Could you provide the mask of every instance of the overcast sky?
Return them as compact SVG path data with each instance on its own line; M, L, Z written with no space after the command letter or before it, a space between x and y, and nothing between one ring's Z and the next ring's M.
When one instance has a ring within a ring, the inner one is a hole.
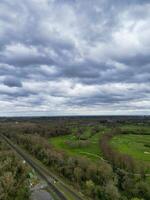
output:
M150 114L150 0L0 0L0 116L6 115L10 116L15 115L68 115L99 114L103 115L112 114Z

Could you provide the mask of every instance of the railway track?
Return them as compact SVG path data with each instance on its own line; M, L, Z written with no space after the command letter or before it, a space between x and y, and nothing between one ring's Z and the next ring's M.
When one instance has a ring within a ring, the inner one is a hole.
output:
M4 135L0 134L1 138L16 152L36 171L43 180L45 180L47 184L50 189L51 190L56 194L57 198L57 199L62 200L85 200L76 193L65 184L58 178L50 173L45 167L38 164L34 161L28 153L27 153L21 148L17 145L12 142L6 137ZM71 196L71 198L66 197L65 192L64 192L57 187L58 184L62 186L60 187L65 189L64 190L68 192Z

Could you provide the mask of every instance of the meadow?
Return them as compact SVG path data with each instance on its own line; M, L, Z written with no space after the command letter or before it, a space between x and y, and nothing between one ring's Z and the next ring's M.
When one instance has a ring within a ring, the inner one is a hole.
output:
M132 123L124 123L126 124L121 124L120 127L122 129L123 133L129 134L142 135L150 135L150 128L149 124L137 123L138 124Z
M102 154L99 145L99 141L101 136L107 128L106 127L102 127L98 128L101 130L98 133L92 134L92 128L88 127L84 130L84 131L81 136L81 140L76 137L75 132L78 130L74 129L73 128L71 134L63 136L54 137L50 138L50 143L56 148L60 150L62 150L69 155L80 156L88 158L93 160L94 161L101 159L102 159Z
M138 160L150 162L150 135L142 135L128 134L126 135L120 135L113 137L111 143L115 149L122 153L127 154Z
M102 135L110 130L107 126L100 126L99 129L100 131L94 134L92 134L92 127L87 126L82 133L80 139L78 139L75 133L79 130L76 128L72 128L71 130L71 134L62 136L52 137L49 140L52 145L56 148L60 150L62 150L66 153L70 155L77 156L81 156L89 158L95 161L99 159L103 159L103 156L100 147L99 143ZM120 127L124 134L120 134L112 138L111 142L110 142L114 149L117 149L119 152L132 156L134 159L142 161L150 162L150 138L149 131L150 129L148 125L136 124L122 124L118 127ZM83 141L87 141L87 143L85 142Z

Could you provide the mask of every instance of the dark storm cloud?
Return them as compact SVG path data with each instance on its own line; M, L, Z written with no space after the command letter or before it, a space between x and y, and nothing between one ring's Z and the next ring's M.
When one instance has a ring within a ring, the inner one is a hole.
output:
M86 105L91 106L92 104L95 105L99 105L106 106L111 104L113 106L119 104L117 105L123 104L129 101L134 101L135 99L137 100L141 100L148 97L147 96L147 95L150 91L150 89L145 89L147 90L138 90L138 93L137 90L130 91L128 94L124 93L120 93L116 94L117 93L111 93L111 94L103 92L104 93L98 93L92 96L92 98L88 97L82 97L74 98L72 102L72 100L67 103L71 106L88 106Z
M136 66L137 68L141 67L143 68L144 66L150 63L150 55L148 54L146 55L138 54L130 57L129 55L129 57L120 59L120 62L124 63L129 66L133 66L136 70Z
M84 107L88 108L94 106L103 107L104 113L108 106L110 110L125 108L133 110L142 109L149 109L149 103L150 65L150 30L149 26L150 22L150 4L149 0L130 0L125 1L117 0L105 0L85 0L81 1L77 0L12 0L14 1L0 0L0 91L1 97L0 99L2 107L7 107L8 111L18 108L19 102L18 98L21 98L21 105L28 107L34 107L39 106L39 110L45 110L56 109L60 108L62 113L69 109L70 105L79 107L77 113Z
M22 84L20 80L15 77L6 77L3 82L4 84L5 85L9 87L22 87Z
M30 95L34 95L37 93L23 89L18 88L20 89L11 91L6 89L5 91L0 89L0 93L2 98L4 95L4 99L7 98L5 99L10 99L14 100L14 99L18 98L18 101L20 97L29 97Z

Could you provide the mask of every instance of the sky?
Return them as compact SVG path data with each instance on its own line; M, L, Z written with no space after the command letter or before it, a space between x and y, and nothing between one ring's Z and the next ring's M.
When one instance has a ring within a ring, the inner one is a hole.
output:
M11 0L0 0L0 116L29 116L47 115L51 116L56 115L146 115L150 114L150 0Z

